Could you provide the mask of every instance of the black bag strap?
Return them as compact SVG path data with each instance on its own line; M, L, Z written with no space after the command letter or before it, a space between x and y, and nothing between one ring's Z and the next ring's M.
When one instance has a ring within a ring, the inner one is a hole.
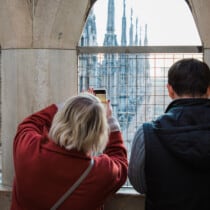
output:
M92 158L88 167L79 178L69 189L60 199L56 202L50 210L56 210L70 195L80 184L86 177L88 175L94 164L94 159Z

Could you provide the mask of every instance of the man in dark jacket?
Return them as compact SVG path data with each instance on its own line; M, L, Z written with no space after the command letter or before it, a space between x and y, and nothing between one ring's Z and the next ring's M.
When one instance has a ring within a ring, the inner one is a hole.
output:
M168 73L168 82L167 87L169 95L173 100L166 109L165 113L152 122L146 123L139 127L135 135L133 142L130 160L129 171L129 178L131 183L138 192L146 194L146 210L210 210L210 101L208 98L210 95L210 70L206 63L200 61L195 59L183 59L173 64Z

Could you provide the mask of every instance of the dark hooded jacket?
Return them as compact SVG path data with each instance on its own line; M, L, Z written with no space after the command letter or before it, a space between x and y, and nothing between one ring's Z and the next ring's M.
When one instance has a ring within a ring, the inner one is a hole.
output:
M171 103L166 110L165 114L161 116L156 120L151 123L146 123L143 125L145 138L145 149L146 153L145 166L146 182L147 186L146 203L146 210L210 210L210 99L178 99Z

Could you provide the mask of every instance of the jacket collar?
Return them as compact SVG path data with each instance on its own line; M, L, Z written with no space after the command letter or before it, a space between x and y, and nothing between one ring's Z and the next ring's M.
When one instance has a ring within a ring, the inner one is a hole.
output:
M181 99L177 99L172 101L168 106L165 111L166 114L170 109L174 108L182 106L180 107L182 107L202 105L205 105L203 104L210 106L210 99L202 98L185 98Z

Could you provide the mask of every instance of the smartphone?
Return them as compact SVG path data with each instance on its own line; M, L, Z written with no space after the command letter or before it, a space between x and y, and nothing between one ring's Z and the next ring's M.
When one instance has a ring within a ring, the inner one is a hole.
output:
M99 98L100 99L102 103L106 103L107 99L106 93L106 89L102 88L98 89L94 89L95 96Z

